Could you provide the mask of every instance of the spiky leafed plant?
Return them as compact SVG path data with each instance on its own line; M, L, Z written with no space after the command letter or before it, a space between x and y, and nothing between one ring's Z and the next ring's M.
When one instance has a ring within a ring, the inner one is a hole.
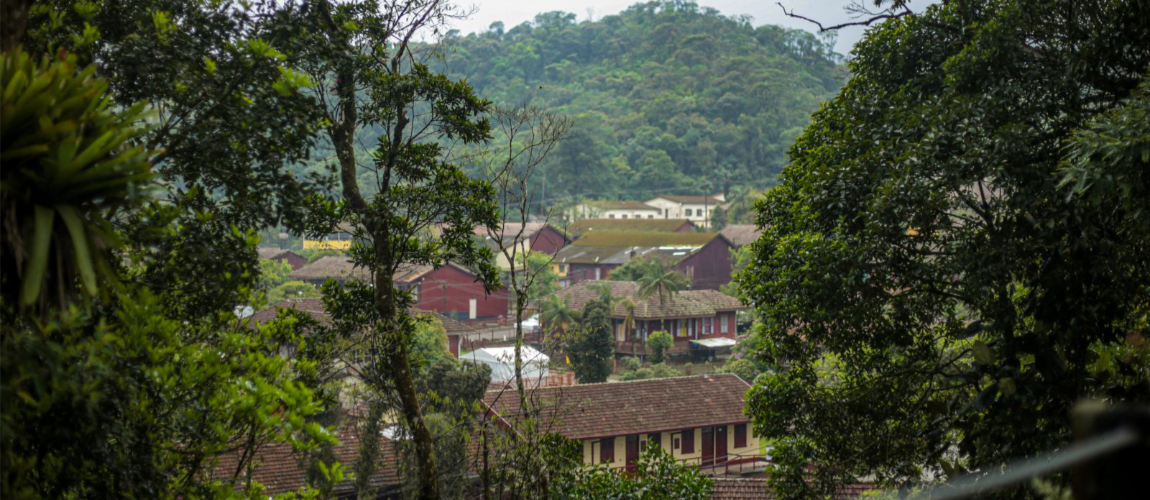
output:
M657 296L661 305L665 304L666 300L690 285L689 279L681 273L672 268L667 268L662 261L655 259L650 262L643 275L638 280L639 296L644 299Z
M75 57L62 54L55 60L44 58L38 62L19 48L3 54L0 76L2 111L0 118L0 158L3 162L0 186L2 224L0 258L3 275L2 297L8 305L17 299L22 307L60 304L78 293L94 298L106 284L115 282L109 256L118 243L110 222L117 211L138 201L140 185L151 177L150 154L133 141L142 133L145 103L118 110L106 94L107 82L94 77L94 65L77 71Z

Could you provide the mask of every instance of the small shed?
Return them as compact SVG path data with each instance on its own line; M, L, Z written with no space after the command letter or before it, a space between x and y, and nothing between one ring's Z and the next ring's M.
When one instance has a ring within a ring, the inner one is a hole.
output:
M486 364L491 368L491 382L502 382L514 379L515 375L515 352L514 347L489 347L480 349L460 355L460 359ZM522 372L524 379L540 379L548 376L548 367L550 360L548 356L529 346L521 346L523 363Z

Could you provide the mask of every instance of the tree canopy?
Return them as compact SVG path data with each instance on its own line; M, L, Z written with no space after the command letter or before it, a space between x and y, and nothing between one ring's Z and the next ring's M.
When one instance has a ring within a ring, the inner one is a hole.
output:
M837 486L869 473L886 484L917 483L928 475L947 479L968 470L989 470L1013 458L1059 447L1068 441L1070 406L1087 396L1113 402L1150 399L1145 341L1150 303L1147 221L1134 194L1143 192L1147 157L1139 82L1145 85L1150 52L1129 48L1150 46L1147 4L1116 1L969 0L932 6L920 14L887 21L871 29L855 49L849 84L818 112L792 150L781 182L756 207L764 235L752 248L754 264L741 273L742 291L763 316L757 360L777 370L759 376L750 398L760 435L776 442L774 486L789 499L832 494ZM813 482L806 481L807 465L813 466Z
M544 190L549 203L564 197L642 197L657 193L697 194L707 189L724 190L737 183L766 187L785 163L784 154L818 105L840 87L843 77L830 39L821 39L804 31L771 26L753 27L749 19L723 16L715 9L683 1L660 1L635 4L619 14L577 23L574 14L550 11L518 26L448 39L446 66L454 77L466 78L479 93L502 105L528 104L567 115L575 121L571 136L559 145L533 181L533 190Z

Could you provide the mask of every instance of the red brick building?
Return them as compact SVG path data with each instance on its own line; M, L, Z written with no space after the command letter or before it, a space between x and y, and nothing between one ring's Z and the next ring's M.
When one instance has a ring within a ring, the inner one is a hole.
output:
M733 247L729 241L718 233L638 232L604 231L590 231L556 254L553 264L563 284L570 285L584 281L596 281L606 279L613 269L636 258L657 259L681 272L691 280L692 289L717 289L730 282L732 272L730 251Z
M629 298L635 305L633 313L634 329L631 333L624 330L625 320L630 313L622 304L616 303L611 315L618 354L647 355L645 340L655 331L667 331L675 339L671 354L693 353L698 357L708 357L713 351L728 348L736 337L736 312L749 308L735 298L714 290L683 290L662 301L657 297L641 298L638 294L638 283L626 281L605 281L601 283L610 287L612 296ZM592 288L593 282L583 282L557 292L560 298L566 300L569 307L581 311L589 301L598 299L599 291Z

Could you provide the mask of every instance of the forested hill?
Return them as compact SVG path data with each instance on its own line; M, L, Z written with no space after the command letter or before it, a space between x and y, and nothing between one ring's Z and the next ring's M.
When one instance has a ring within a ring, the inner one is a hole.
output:
M570 116L576 121L572 136L555 151L546 168L548 200L584 196L612 198L645 196L657 192L688 194L732 185L767 186L785 162L785 152L819 104L833 95L846 79L830 42L805 32L774 26L754 27L749 19L722 16L718 11L686 2L652 2L634 5L621 14L577 23L575 14L556 12L541 14L532 22L506 29L497 22L485 33L448 37L446 63L453 76L469 79L479 94L501 105L530 104Z

